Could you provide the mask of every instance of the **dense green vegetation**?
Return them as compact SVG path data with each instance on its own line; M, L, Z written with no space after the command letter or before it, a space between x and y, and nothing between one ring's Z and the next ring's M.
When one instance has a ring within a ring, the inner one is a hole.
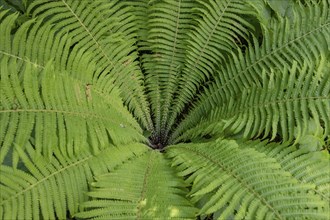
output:
M69 0L0 0L0 219L251 219L330 219L330 214L330 0Z

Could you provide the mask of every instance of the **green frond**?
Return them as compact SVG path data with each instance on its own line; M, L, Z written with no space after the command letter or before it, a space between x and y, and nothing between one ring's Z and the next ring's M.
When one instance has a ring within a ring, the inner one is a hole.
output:
M210 116L207 118L202 118L198 124L192 128L187 130L181 135L174 140L173 141L170 139L171 143L175 144L187 141L199 142L204 140L208 140L210 137L215 138L226 136L226 132L224 130L225 121L218 120L219 111L218 110L220 109L216 109L216 111L211 111Z
M92 57L96 57L92 54L94 53L86 52L84 48L79 50L75 45L72 52L70 48L73 44L72 40L65 31L61 34L49 22L45 25L42 19L32 20L23 24L12 37L11 32L15 25L16 15L10 15L5 18L1 25L1 34L0 57L6 56L17 59L19 65L23 65L25 63L30 63L39 68L43 69L49 60L53 60L54 66L59 72L67 72L86 83L95 85L91 88L110 102L111 102L111 89L113 88L112 84L115 83L118 85L118 79L117 81L112 77L106 76L107 72L100 67L96 69L88 75L80 65L83 64L84 67L89 68L93 63ZM4 17L8 12L4 11L0 13L0 17ZM141 110L139 114L141 116L148 112ZM98 75L103 72L103 77ZM129 95L129 92L125 92L125 95ZM129 80L129 82L133 82L135 80ZM121 89L121 96L123 93Z
M171 108L171 114L168 119L167 132L175 122L177 114L181 113L183 108L197 93L198 86L206 81L215 75L217 67L223 65L233 51L237 51L238 47L237 43L242 39L248 40L248 37L253 26L246 21L244 16L251 14L251 8L245 1L237 0L218 0L216 1L199 1L205 8L198 8L201 18L197 19L197 27L189 33L188 48L186 52L185 66L182 71L175 99Z
M225 123L225 128L229 128L233 133L244 132L242 137L247 138L262 135L266 138L269 134L273 140L279 133L283 140L294 140L299 141L300 137L306 134L308 127L308 122L311 118L318 124L322 124L325 136L330 134L330 118L328 112L330 112L330 72L314 72L306 66L299 70L295 64L289 71L285 70L282 72L275 72L271 75L270 80L265 80L265 88L253 88L244 90L241 97L237 99L233 105L227 108L227 112L234 115Z
M19 66L29 63L42 69L51 59L54 63L54 66L61 71L65 71L67 64L67 56L69 53L70 42L67 35L65 35L61 38L56 38L55 35L56 30L52 29L52 25L43 25L43 19L36 20L36 19L29 20L23 24L15 31L15 24L17 21L17 15L13 14L8 16L8 11L0 11L0 18L2 19L0 33L1 31L0 57L6 56L17 59ZM11 33L16 31L14 35Z
M138 66L137 59L137 54L135 50L136 37L135 18L130 9L124 1L75 1L56 0L58 1L36 0L30 4L27 13L37 20L43 20L42 25L51 26L51 30L56 30L56 39L62 39L61 43L68 43L68 52L57 51L56 53L67 59L67 63L70 71L70 65L83 54L87 51L91 54L91 57L98 67L98 71L94 72L95 78L99 79L100 83L98 87L103 93L108 94L108 84L114 82L120 88L121 96L126 104L135 114L146 128L151 129L152 124L142 82L143 76ZM26 45L32 45L38 43L37 41ZM70 42L65 41L63 38L69 38ZM49 36L41 39L49 40Z
M329 215L329 205L319 195L315 193L315 185L307 183L300 182L282 167L280 163L249 147L243 148L235 140L219 140L213 142L198 144L181 144L168 148L167 153L173 160L173 166L177 167L180 176L185 177L187 182L193 185L190 192L190 196L194 202L200 202L201 209L199 214L209 214L213 213L219 219L279 219L302 218L307 217L311 219L327 219Z
M221 113L232 103L229 102L238 98L245 89L265 86L263 80L262 72L270 73L272 69L281 71L285 68L290 68L296 61L300 67L307 65L315 69L315 62L325 62L328 58L330 44L329 40L330 32L330 16L329 9L330 5L323 1L323 7L316 5L307 9L297 11L295 15L294 23L285 19L274 20L271 26L265 32L261 47L255 38L253 45L247 49L245 55L240 51L237 56L233 54L233 58L226 64L224 68L219 69L213 83L212 81L200 96L197 102L187 117L178 127L172 136L172 140L176 138L184 131L191 128L197 124L200 119L206 116L217 107L222 108ZM222 114L218 116L222 119Z
M330 219L330 0L87 0L0 0L0 219L195 219L202 220L225 219Z
M185 185L182 180L177 178L174 172L163 155L155 151L150 151L145 154L126 162L111 172L100 175L95 177L95 182L91 183L91 189L88 195L91 200L82 204L84 211L75 215L77 218L98 219L194 219L196 210L184 196L188 192L184 189Z
M0 101L1 105L0 113L1 119L1 131L6 131L6 133L1 132L0 139L1 146L0 151L0 160L1 164L14 144L23 147L30 138L34 138L37 152L47 157L51 157L55 147L59 147L62 154L71 156L81 151L91 150L97 152L112 142L117 145L131 142L144 140L141 130L133 119L127 116L115 89L111 96L113 101L110 105L100 96L91 89L93 85L83 84L66 74L61 74L53 69L50 63L42 70L35 68L30 64L26 64L20 73L18 73L16 60L3 57L1 61ZM82 147L90 145L91 149L85 149ZM86 75L89 71L94 71L89 69L85 69Z
M67 209L72 217L79 209L79 204L87 199L86 192L88 189L88 183L93 180L93 175L98 175L105 172L126 161L133 157L144 154L147 149L145 146L137 144L119 147L109 147L95 156L90 153L86 152L70 158L64 155L57 150L51 158L51 163L43 157L41 157L33 145L27 144L25 152L19 145L14 149L18 154L22 163L24 164L24 171L3 165L0 166L1 175L0 182L0 219L66 219Z
M330 73L327 69L319 68L316 73L306 65L301 69L297 67L297 62L290 70L274 71L270 74L264 72L263 77L263 89L256 86L244 90L239 97L231 98L226 107L219 107L219 110L214 110L215 114L210 114L210 117L196 127L191 129L178 139L179 140L194 133L195 135L205 133L209 130L210 135L213 131L213 127L222 127L222 131L231 134L242 134L242 138L252 138L258 136L269 137L274 140L279 134L284 141L293 140L299 141L301 137L307 134L309 124L309 120L313 120L317 124L324 128L323 137L324 138L330 135L330 118L328 112L330 112ZM317 133L318 129L313 132Z
M274 143L265 144L266 141L262 142L256 141L252 141L250 142L242 142L241 147L244 148L253 148L259 152L263 153L279 162L284 170L290 172L292 176L296 178L300 183L309 183L315 185L314 192L319 195L321 199L327 202L329 209L330 201L330 160L328 152L319 148L325 146L324 142L318 148L317 143L310 141L307 145L300 143L296 145L291 145L287 143L282 144ZM307 137L310 139L312 137Z
M195 7L197 4L190 0L168 1L157 1L149 7L149 17L147 25L148 29L148 35L146 41L146 47L151 53L142 55L142 62L145 73L145 80L147 85L148 95L154 115L155 132L154 136L165 136L162 133L165 127L169 110L177 84L180 72L184 65L185 52L186 48L186 41L188 37L187 30L192 29L193 16L191 13L191 8ZM157 140L160 142L164 142L164 140Z
M152 1L150 0L127 0L127 5L128 5L132 7L132 11L133 15L134 13L137 32L137 38L138 36L137 44L139 52L143 53L143 52L148 50L147 42L148 34L148 26L146 25L148 22L149 16L151 13L150 9L150 5L152 5Z

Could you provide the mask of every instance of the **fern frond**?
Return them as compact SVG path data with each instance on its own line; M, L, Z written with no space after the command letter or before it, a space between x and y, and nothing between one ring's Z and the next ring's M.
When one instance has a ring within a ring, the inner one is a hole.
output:
M146 45L151 54L145 54L142 56L143 66L146 76L145 78L147 86L150 103L153 108L155 131L154 136L161 137L165 136L160 134L164 130L167 119L168 112L170 107L174 92L177 87L177 81L181 70L184 65L185 52L186 48L186 41L188 37L187 30L192 29L192 22L194 17L190 10L197 4L190 0L181 0L177 1L157 1L149 7L149 19L147 25L148 29L148 33ZM158 140L158 142L164 142L164 140Z
M329 212L328 204L319 197L314 191L316 185L299 182L281 167L279 163L273 160L251 148L247 148L241 149L237 142L232 140L216 140L218 141L200 144L181 144L168 148L167 153L173 160L173 166L177 166L180 176L187 178L187 182L192 184L192 189L190 195L194 202L203 201L201 207L200 214L208 214L213 213L220 219L278 219L303 218L307 216L312 219L327 219Z
M61 38L56 38L55 35L56 30L52 29L52 26L43 25L43 19L38 20L34 19L28 21L24 23L16 30L14 36L12 32L14 32L17 20L17 15L13 14L9 16L7 11L0 11L0 19L2 19L0 33L1 31L0 57L6 56L8 57L17 59L19 66L29 63L42 69L51 59L54 63L54 65L59 71L64 71L67 66L67 56L69 53L70 42L67 35L65 35Z
M231 99L227 107L219 107L219 110L204 122L205 126L196 129L194 128L187 133L202 131L212 123L212 126L221 125L223 131L227 130L230 134L235 134L242 133L242 138L250 138L262 135L264 138L270 136L272 140L279 134L282 140L286 141L295 139L297 141L308 132L309 120L314 120L316 124L321 125L324 129L323 139L330 134L330 118L328 112L330 112L330 74L329 70L320 68L315 72L306 65L303 69L299 69L296 62L291 69L280 72L276 71L271 74L264 73L263 82L264 88L253 87L249 89L244 89L242 95ZM318 129L313 132L317 133Z
M44 24L42 19L38 20L39 21L32 20L23 24L12 37L13 28L14 28L17 15L14 15L7 16L7 11L2 11L0 16L3 20L0 25L0 30L1 34L0 41L0 57L7 57L16 59L17 63L18 69L23 68L25 64L30 64L34 67L37 67L43 70L48 62L52 60L53 65L56 70L61 73L65 72L76 78L77 82L85 85L90 84L90 90L103 97L105 102L115 108L118 106L123 115L133 121L135 121L130 113L125 109L119 107L122 106L121 101L118 103L117 99L111 98L112 94L117 93L112 85L114 80L107 80L107 92L99 88L99 84L101 83L95 75L98 71L94 64L91 60L92 54L88 53L81 53L73 58L69 56L71 41L67 35L62 36L56 35L57 30L53 29L51 25ZM141 126L135 124L136 129Z
M234 115L226 122L225 127L230 127L234 134L240 131L244 131L243 137L252 137L262 135L266 138L271 132L271 139L275 138L277 134L280 134L283 140L294 140L299 141L300 137L306 134L308 126L308 122L311 118L318 124L322 124L325 130L324 135L326 136L330 134L330 118L328 112L330 112L330 73L328 70L322 75L318 72L314 73L313 70L309 69L305 66L300 70L294 65L291 70L275 73L274 78L265 83L265 88L258 89L252 88L244 91L242 95L234 105L228 107L227 111Z
M72 217L78 210L79 204L87 199L85 193L88 189L88 182L93 180L93 175L97 175L106 172L130 158L143 154L147 149L145 146L137 144L119 147L109 147L95 156L87 152L69 158L56 150L50 160L41 157L34 147L29 143L25 146L26 152L22 150L21 146L17 146L14 150L18 153L21 161L24 165L24 171L4 165L0 166L1 177L0 180L0 219L67 219L67 209Z
M19 16L18 25L19 25L25 21L27 17L26 18L25 11L26 13L27 0L20 1L16 1L2 0L1 3L0 7L5 10L6 10L11 14L19 14Z
M219 69L215 81L210 83L207 89L200 95L199 99L192 110L186 118L178 127L172 137L174 139L184 131L196 125L200 119L207 115L211 110L214 111L215 106L225 109L227 105L231 105L230 101L239 97L244 89L257 86L263 86L262 71L268 72L272 69L277 69L281 71L285 68L291 68L294 62L297 62L299 66L308 65L312 68L315 67L315 63L322 62L327 59L330 44L329 40L330 32L330 16L329 9L330 5L323 0L323 7L316 5L307 9L297 11L295 17L299 22L292 23L284 19L275 20L265 33L261 47L255 38L254 44L249 47L245 54L239 52L237 56L233 54L233 58L227 63L225 68Z
M70 53L63 56L68 58L68 67L86 51L91 54L92 59L98 67L98 71L94 73L99 82L98 88L104 93L108 93L108 85L113 82L120 88L121 96L126 104L135 114L141 122L143 126L151 130L152 124L150 117L149 109L144 92L143 82L143 76L136 61L137 57L135 43L136 32L134 16L131 12L131 8L123 1L93 1L61 0L52 1L42 0L33 1L29 6L28 12L33 18L42 19L56 31L56 35L59 39L67 35L70 40Z
M152 1L146 0L126 0L128 6L132 7L132 12L134 15L136 19L136 23L137 35L138 39L137 41L138 51L142 54L149 49L147 44L148 32L148 28L147 24L149 19L149 15L151 14L150 7L153 4ZM141 55L139 58L142 59Z
M171 109L171 114L168 119L167 132L171 127L173 125L178 114L182 112L183 107L195 96L199 85L214 76L217 66L222 65L227 59L232 52L238 50L237 44L235 41L239 42L240 38L248 40L248 36L250 35L250 31L254 27L245 20L244 16L251 14L250 6L245 1L233 0L218 0L216 1L199 1L205 8L198 8L201 12L201 18L197 19L198 25L189 35L187 55L186 54L185 65L182 75L180 78L179 85L173 105Z
M224 129L225 122L223 120L219 120L218 118L221 113L219 113L219 109L215 109L215 111L212 111L208 114L211 114L206 118L202 118L197 125L190 129L186 131L181 135L175 139L173 140L170 139L171 143L175 144L187 141L194 141L198 140L201 141L210 138L210 137L215 138L226 136L226 133Z
M0 219L232 219L328 219L330 215L330 114L330 0L124 0L0 0Z
M172 169L168 166L168 162L163 155L155 151L150 151L143 155L135 158L122 165L117 167L114 171L95 177L95 182L91 183L92 188L88 194L91 200L82 204L84 211L75 215L79 218L98 219L193 219L197 210L192 206L184 196L187 192L184 190L185 184L179 179L175 175Z
M286 143L283 144L273 143L266 144L267 141L259 142L261 141L251 141L249 142L245 142L239 145L242 148L253 148L257 151L265 154L269 157L276 159L280 163L282 168L286 171L290 172L292 175L294 177L302 183L307 183L314 184L315 186L314 192L318 194L320 198L327 202L329 209L330 201L330 160L328 152L325 150L320 150L314 147L312 141L306 146L301 144L293 145Z
M80 151L92 150L96 152L108 145L109 141L115 144L122 144L140 140L144 140L141 129L137 127L136 122L129 117L126 117L124 108L121 103L121 100L115 92L116 90L111 94L113 100L112 105L107 104L101 96L89 89L90 85L83 84L66 74L62 75L53 69L50 64L41 71L30 64L26 64L21 73L18 72L15 60L3 57L1 61L0 102L1 132L0 139L1 146L0 151L0 160L1 164L14 143L15 144L23 147L30 137L35 137L35 145L37 152L47 157L51 157L55 147L59 147L62 154L71 156ZM93 149L83 149L87 142ZM18 73L23 75L21 81ZM84 71L88 73L88 68Z

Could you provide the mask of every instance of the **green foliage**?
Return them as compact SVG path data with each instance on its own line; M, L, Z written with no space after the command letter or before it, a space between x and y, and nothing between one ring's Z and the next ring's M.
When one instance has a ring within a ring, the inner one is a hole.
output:
M149 151L143 155L137 157L118 167L113 172L94 177L96 181L90 184L92 188L88 194L93 200L83 203L82 207L89 210L77 214L77 217L87 218L98 217L113 219L121 218L124 219L156 219L160 217L166 219L170 218L172 219L193 218L197 211L185 197L187 192L184 182L177 177L162 154L156 151Z
M14 1L0 0L0 219L318 219L330 219L330 206L330 0L325 0L199 0L96 0L20 0Z
M276 219L299 218L307 217L313 215L321 219L328 217L329 205L328 201L317 195L323 192L315 193L315 188L322 185L321 181L313 181L314 184L306 183L300 181L292 176L293 170L289 173L284 169L285 165L279 163L273 158L258 152L254 148L255 142L250 143L248 148L245 143L238 144L233 140L218 140L209 143L197 144L179 144L173 147L169 148L169 156L174 158L172 164L178 168L180 176L188 176L187 181L192 184L192 188L189 194L195 202L200 201L201 210L199 214L205 214L216 213L220 219L231 219L235 218L240 219L244 218L251 219L255 218L260 219ZM283 157L289 156L295 167L304 162L304 157L299 157L299 154L292 156L287 152L283 155L281 151L275 156L283 163ZM258 149L263 148L268 146L258 146ZM244 145L243 149L240 145Z

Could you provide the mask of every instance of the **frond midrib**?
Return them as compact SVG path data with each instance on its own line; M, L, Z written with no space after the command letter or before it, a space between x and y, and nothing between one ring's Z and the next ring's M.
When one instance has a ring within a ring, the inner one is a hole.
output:
M32 65L39 68L44 69L45 67L36 63L32 62L28 60L13 54L5 52L5 51L0 50L0 54L1 52L2 54L10 57L13 58L20 60L24 62Z
M25 193L26 192L31 190L36 187L40 184L44 182L50 178L67 170L71 168L73 168L87 162L95 156L92 155L90 155L78 161L60 169L55 172L50 174L51 175L46 176L30 186L20 192L19 192L0 202L0 206L6 203L11 201L12 199L16 198L20 195Z
M136 219L138 220L144 218L140 215L142 215L142 211L141 202L145 199L148 182L148 179L150 175L150 173L152 169L154 161L154 154L151 152L149 156L149 160L148 161L146 170L144 175L143 180L142 188L139 201L138 203L136 215Z
M174 71L175 73L175 66L173 65L174 59L174 55L177 49L177 40L179 28L180 21L181 5L182 0L179 0L177 14L176 22L176 26L174 40L172 50L172 54L170 62L170 71L171 75ZM170 94L171 95L170 89L172 88L170 83L170 77L168 77L168 81L167 90L165 96L163 116L161 123L165 125L166 123L167 114L169 107L171 98Z
M65 0L62 0L63 4L65 5L74 16L80 24L86 31L88 34L92 39L96 45L99 50L100 48L100 50L102 54L110 64L112 68L114 65L114 64L111 60L107 55L101 46L89 30L80 19L78 15L74 13L74 12L71 7L67 4ZM123 64L122 66L124 66Z
M221 12L221 16L219 16L218 20L217 20L215 25L213 27L213 29L212 29L210 34L209 34L207 39L200 52L198 57L194 62L194 64L193 69L196 70L197 65L200 61L200 60L205 52L204 50L205 50L210 40L219 24L226 11L230 4L233 0L229 0L226 5L223 11Z
M53 109L12 109L8 110L0 110L0 113L22 113L26 112L31 113L51 113L55 114L59 113L62 114L71 115L79 117L86 119L87 118L92 118L101 119L107 121L113 122L115 121L110 119L112 118L106 117L105 117L95 114L95 112L89 112L69 111Z

